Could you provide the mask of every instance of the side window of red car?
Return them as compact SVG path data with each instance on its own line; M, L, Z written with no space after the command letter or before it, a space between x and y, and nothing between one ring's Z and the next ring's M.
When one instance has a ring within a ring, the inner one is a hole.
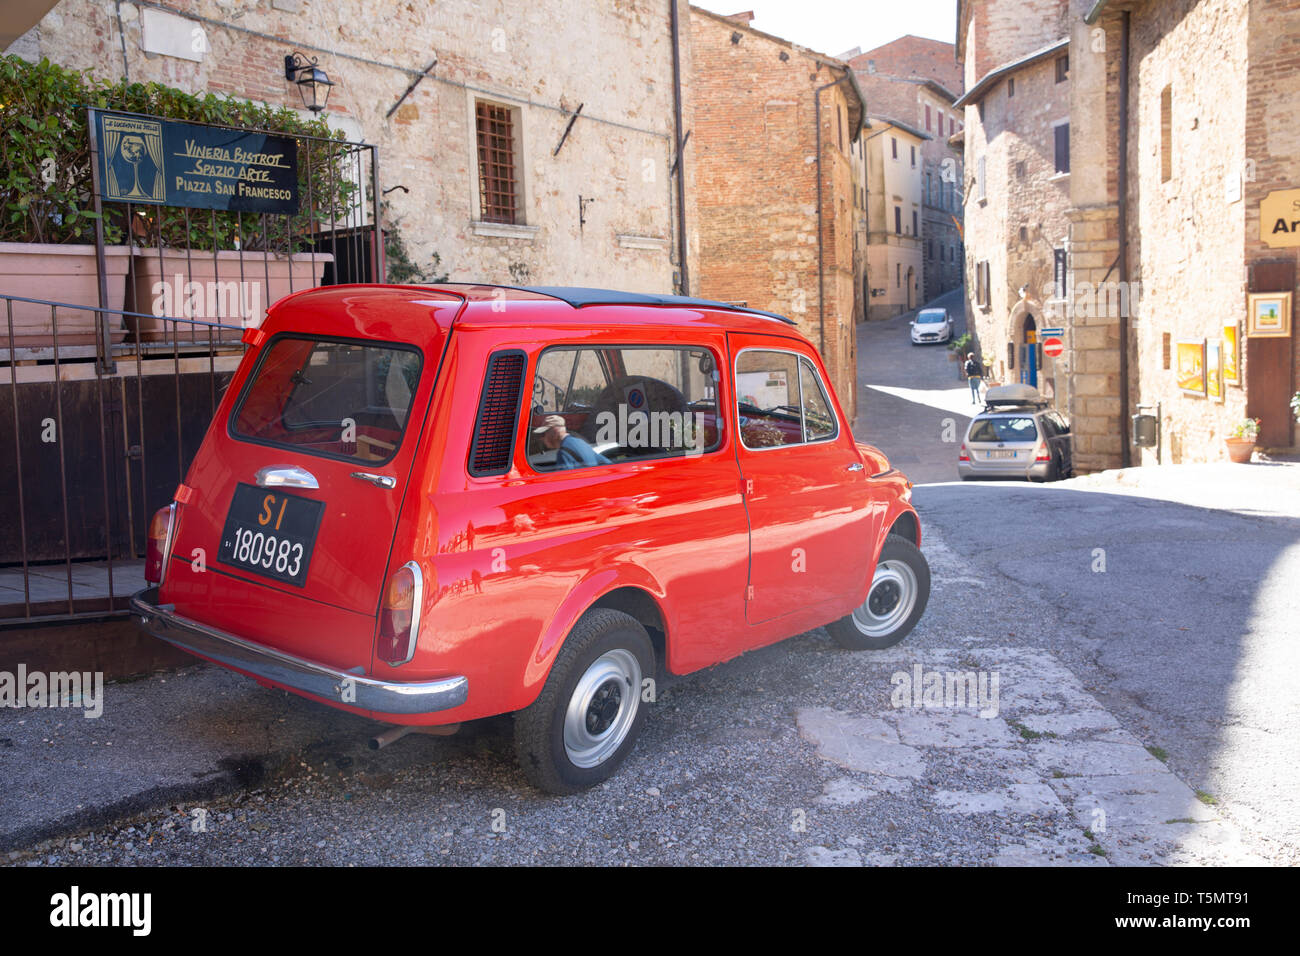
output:
M747 448L756 449L795 445L832 439L838 434L838 425L833 408L816 370L807 358L788 350L746 349L739 354L736 363L736 390L741 441Z
M527 458L538 472L597 466L633 460L698 455L720 448L724 424L718 405L718 370L715 355L707 348L626 345L602 347L559 346L545 350L539 358L533 380Z

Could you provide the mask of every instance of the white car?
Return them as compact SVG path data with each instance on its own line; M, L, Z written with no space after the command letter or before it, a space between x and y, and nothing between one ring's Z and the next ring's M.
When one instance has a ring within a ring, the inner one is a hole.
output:
M922 309L910 324L911 344L945 343L951 340L953 328L953 321L946 309L940 308Z

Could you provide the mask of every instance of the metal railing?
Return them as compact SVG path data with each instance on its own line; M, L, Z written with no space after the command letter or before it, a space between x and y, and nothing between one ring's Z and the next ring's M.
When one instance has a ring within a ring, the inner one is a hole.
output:
M0 294L0 442L9 464L0 474L0 626L123 614L130 592L143 585L142 562L150 516L171 499L244 352L241 327L204 320L106 309ZM32 345L21 326L48 309L48 345ZM148 343L140 330L143 320L163 325L162 341ZM113 372L98 358L104 354L114 357ZM93 348L79 341L93 327Z

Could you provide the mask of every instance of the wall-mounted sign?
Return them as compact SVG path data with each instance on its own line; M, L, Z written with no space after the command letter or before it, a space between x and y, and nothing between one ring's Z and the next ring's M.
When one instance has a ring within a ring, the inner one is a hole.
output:
M1300 189L1271 191L1260 203L1260 239L1271 247L1289 247L1300 246Z
M94 116L99 147L101 199L109 201L260 213L296 214L299 207L296 141L291 137L134 115L95 111Z
M1291 327L1291 292L1274 292L1272 293L1252 293L1248 295L1247 327L1246 331L1247 337L1289 337Z

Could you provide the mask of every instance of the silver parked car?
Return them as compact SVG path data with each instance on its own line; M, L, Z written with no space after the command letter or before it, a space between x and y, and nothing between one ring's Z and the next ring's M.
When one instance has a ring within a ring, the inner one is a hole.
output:
M963 481L978 478L1025 478L1036 481L1052 481L1072 476L1072 445L1069 424L1033 387L1023 385L994 386L986 392L984 409L972 419L959 451L958 474Z
M909 322L911 341L913 345L947 342L951 339L954 323L947 310L943 308L921 309L913 321Z

